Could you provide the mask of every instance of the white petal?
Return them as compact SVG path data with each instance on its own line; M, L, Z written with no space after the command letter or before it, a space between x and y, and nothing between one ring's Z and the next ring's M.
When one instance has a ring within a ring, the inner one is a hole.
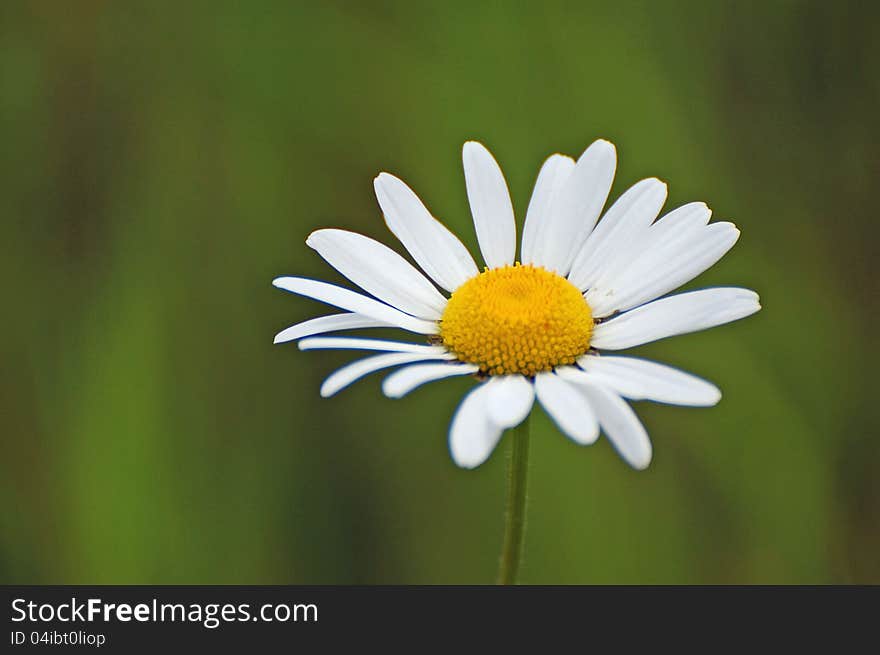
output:
M578 378L576 373L572 379L588 383L592 379L602 384L622 396L631 400L643 400L689 406L713 406L721 399L721 392L714 384L693 375L666 365L639 358L619 356L604 356L586 355L578 359L578 364L584 369Z
M659 233L666 230L680 230L705 225L709 222L712 213L710 208L703 202L689 202L669 212L658 220L651 228Z
M467 249L456 236L430 213L415 193L402 181L387 173L381 173L374 181L374 189L389 229L397 237L421 268L440 286L450 292L454 292L461 284L478 274L479 270Z
M320 229L309 235L305 243L317 251L327 262L343 275L372 295L394 307L420 318L439 320L446 305L446 298L442 296L429 280L397 253L381 243L358 233L336 229Z
M452 420L449 436L449 448L453 461L460 467L472 469L485 462L500 440L502 433L502 428L492 422L488 414L488 384L480 384L463 399Z
M707 224L711 216L711 211L703 202L691 202L666 214L622 248L617 257L612 260L606 261L598 275L590 284L591 291L614 288L620 277L626 275L633 264L654 250L665 248L669 243L682 241L699 232L700 228Z
M534 264L534 249L541 233L550 223L552 203L561 188L575 167L575 161L570 157L559 154L554 154L547 159L540 169L526 214L522 238L521 261L525 264Z
M455 356L447 353L426 354L418 353L406 353L394 352L371 356L351 363L338 369L325 379L320 389L321 397L330 397L359 379L373 372L394 366L434 359L448 359Z
M535 388L538 400L563 433L579 444L586 445L594 443L598 437L599 431L598 424L592 408L578 388L551 372L543 372L537 374L535 378Z
M575 167L556 195L544 225L537 235L532 254L533 262L564 276L568 274L575 254L579 252L593 228L601 212L611 187L616 166L616 150L610 142L598 140L589 147L578 160Z
M464 144L463 151L463 161L467 192L479 244L486 264L490 269L514 264L516 244L516 230L513 209L509 193L502 171L491 154L482 144L471 141Z
M603 431L623 459L631 466L639 470L645 469L650 463L652 455L652 447L646 431L631 407L622 398L599 384L587 384L580 386L595 411Z
M623 193L601 219L574 260L568 279L581 290L587 289L594 284L601 272L612 266L620 255L624 251L649 228L664 204L667 194L667 185L654 177L638 182Z
M431 345L385 340L348 337L311 337L300 341L298 345L301 350L324 350L331 349L354 350L370 350L390 352L403 352L429 354L443 353L447 352L443 347Z
M505 429L517 426L527 417L533 405L535 393L533 384L522 375L494 376L486 385L488 389L488 410L490 418L495 424Z
M596 326L591 339L591 346L595 348L617 350L631 347L672 336L702 330L743 318L758 311L760 307L758 296L754 291L738 288L711 288L665 297L631 310Z
M287 342L316 334L352 329L384 327L394 327L388 323L354 313L342 313L310 319L296 324L284 329L275 335L273 343L277 344Z
M479 367L473 364L457 363L439 363L435 364L417 364L406 367L388 376L383 382L382 388L385 395L391 398L400 398L425 383L449 377L470 374L478 371Z
M719 222L685 232L681 240L670 239L662 246L652 248L634 262L610 287L591 289L585 296L593 311L595 316L606 316L616 311L624 311L654 299L677 288L693 279L715 264L737 242L740 232L731 222Z
M383 303L353 291L324 282L304 278L287 276L274 279L273 285L283 290L310 298L414 332L422 334L437 334L440 328L436 322L419 319Z

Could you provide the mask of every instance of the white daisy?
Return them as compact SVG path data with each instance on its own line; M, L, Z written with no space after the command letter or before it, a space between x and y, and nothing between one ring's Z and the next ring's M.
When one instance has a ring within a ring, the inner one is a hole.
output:
M321 395L328 397L370 373L399 366L381 385L386 396L398 399L424 383L468 374L477 381L454 414L448 439L452 458L460 467L473 468L487 460L505 430L524 422L536 398L563 433L580 445L594 444L601 430L628 464L642 470L651 462L652 446L641 423L624 398L692 406L714 406L722 396L716 386L691 374L641 358L604 354L741 319L760 309L757 293L743 288L711 288L662 297L704 272L734 245L740 233L731 222L709 223L711 210L701 201L681 206L655 221L666 199L666 184L653 178L638 182L621 195L599 221L616 170L616 150L611 143L598 139L577 160L555 153L541 167L526 214L519 262L516 258L516 224L507 185L497 162L483 145L469 141L463 148L465 183L485 268L481 271L462 242L431 214L404 181L384 172L373 183L387 224L425 274L393 250L366 236L334 228L314 231L305 242L366 294L301 277L279 277L272 282L276 287L347 310L293 325L276 335L275 344L299 339L299 349L346 349L378 352L335 371L321 386ZM334 331L391 326L427 337L427 344L358 338L313 336Z

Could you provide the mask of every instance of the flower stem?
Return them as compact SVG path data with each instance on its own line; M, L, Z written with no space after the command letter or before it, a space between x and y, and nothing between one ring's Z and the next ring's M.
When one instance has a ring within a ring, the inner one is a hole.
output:
M524 544L529 444L529 416L513 431L513 442L511 447L504 535L497 582L502 585L516 584Z

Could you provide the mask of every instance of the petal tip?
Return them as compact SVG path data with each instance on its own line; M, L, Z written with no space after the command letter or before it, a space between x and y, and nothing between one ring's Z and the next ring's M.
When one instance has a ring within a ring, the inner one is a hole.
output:
M754 307L753 312L759 311L762 307L760 297L758 293L752 290L748 290L749 292L748 299L753 303Z
M634 469L638 471L642 471L646 470L649 466L651 462L651 455L649 454L645 459L633 460L630 464Z
M651 463L653 455L653 449L648 443L646 448L640 452L632 452L625 456L624 461L632 468L637 471L643 471L647 469Z
M461 453L456 453L454 448L450 447L450 456L456 466L466 470L473 470L477 468L486 461L484 459L479 459L472 456L467 456Z
M467 158L473 156L479 156L485 154L489 154L488 148L481 142L474 140L468 140L463 144L462 151L463 158Z
M391 399L398 399L402 397L401 389L394 379L394 374L385 379L381 386L382 391L385 396Z
M385 171L381 171L375 176L373 180L374 188L377 188L382 185L396 179L393 175Z
M596 147L595 148L604 150L609 154L616 156L616 146L612 142L608 140L603 138L599 138L592 143L590 148Z

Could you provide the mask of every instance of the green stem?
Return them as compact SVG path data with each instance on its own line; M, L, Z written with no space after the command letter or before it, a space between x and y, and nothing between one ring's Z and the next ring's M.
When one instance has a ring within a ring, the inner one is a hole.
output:
M516 584L524 544L529 447L529 416L513 432L513 442L511 447L504 536L498 575L498 584L503 585Z

